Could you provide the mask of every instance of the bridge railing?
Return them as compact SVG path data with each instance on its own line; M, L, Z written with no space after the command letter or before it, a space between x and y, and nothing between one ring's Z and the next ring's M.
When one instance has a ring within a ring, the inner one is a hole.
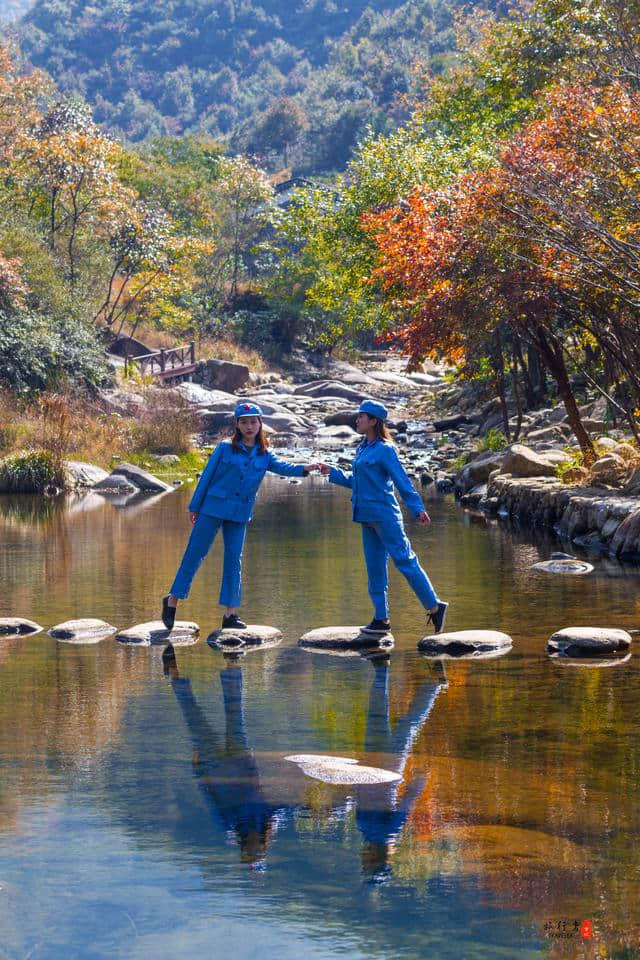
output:
M195 341L189 343L170 348L164 348L134 357L125 355L124 373L127 378L133 371L135 366L140 374L166 379L190 372L187 368L196 366Z

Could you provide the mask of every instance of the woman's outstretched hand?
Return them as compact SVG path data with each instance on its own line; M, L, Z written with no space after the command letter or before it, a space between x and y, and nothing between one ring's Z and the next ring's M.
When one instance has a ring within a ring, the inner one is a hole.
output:
M319 465L318 463L318 470L319 468L321 474L325 476L329 475L331 468L328 464L324 463L320 463Z
M422 511L417 517L418 522L425 527L431 523L431 519L426 511Z
M305 472L305 476L314 471L320 470L321 466L319 463L312 463L308 464L303 464L303 468Z

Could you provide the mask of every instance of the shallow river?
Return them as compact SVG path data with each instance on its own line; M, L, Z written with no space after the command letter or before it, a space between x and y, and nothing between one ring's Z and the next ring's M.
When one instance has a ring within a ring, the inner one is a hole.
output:
M588 577L556 577L531 571L558 543L463 514L450 500L431 500L432 528L409 527L411 537L441 596L451 602L448 629L495 628L513 635L513 651L498 659L436 662L418 655L416 643L427 631L419 604L394 570L389 578L395 647L388 660L309 653L295 646L301 633L322 625L365 623L371 616L357 526L351 522L347 492L315 478L303 485L276 479L265 481L245 546L245 613L250 622L278 625L285 635L281 645L233 661L208 647L204 638L219 625L218 591L221 547L218 543L179 614L200 624L200 642L163 657L163 647L125 648L110 638L86 647L56 642L43 632L30 639L0 639L0 958L47 960L86 958L429 958L640 957L639 657L605 669L554 662L545 653L546 639L559 627L581 624L637 628L640 570L599 559ZM188 533L186 489L124 506L93 495L67 505L29 498L0 500L0 615L26 615L48 628L68 618L100 617L120 628L157 617ZM301 753L334 754L400 772L399 785L345 787L312 779L284 757Z

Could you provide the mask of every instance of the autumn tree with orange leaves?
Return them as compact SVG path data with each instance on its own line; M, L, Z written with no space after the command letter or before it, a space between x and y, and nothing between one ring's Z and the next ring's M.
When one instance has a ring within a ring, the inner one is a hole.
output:
M365 226L374 236L380 252L380 264L372 274L400 318L397 333L415 359L433 352L471 368L482 354L489 357L505 413L505 343L509 346L514 394L518 389L519 343L531 345L554 378L571 426L587 458L594 456L591 441L581 422L569 371L579 368L596 389L603 389L586 369L585 352L603 357L609 398L637 434L636 413L640 395L640 94L617 81L604 88L563 84L547 92L542 117L531 122L505 147L499 162L487 170L462 177L443 192L415 191L402 206L365 218Z

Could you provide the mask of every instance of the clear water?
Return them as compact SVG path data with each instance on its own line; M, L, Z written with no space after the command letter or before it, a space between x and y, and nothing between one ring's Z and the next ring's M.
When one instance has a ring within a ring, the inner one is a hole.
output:
M449 500L433 501L431 529L409 526L410 535L441 596L451 601L448 629L496 628L513 635L513 650L500 659L435 663L417 654L416 643L426 631L420 608L403 580L391 571L392 620L396 644L388 661L305 652L295 645L301 633L320 625L364 623L371 617L357 525L351 523L347 493L318 479L298 485L275 479L266 481L246 543L244 612L250 621L279 625L285 636L280 646L231 661L203 641L219 623L218 592L221 546L217 544L180 615L200 623L201 639L195 646L175 649L122 647L111 638L87 647L59 643L45 635L0 641L0 958L293 958L495 958L640 956L640 852L638 658L601 670L551 662L544 649L549 635L563 625L590 624L637 628L640 570L599 559L591 576L564 578L532 573L531 564L548 556L556 542L465 515ZM48 628L64 619L98 616L120 628L156 618L188 535L187 489L156 499L120 504L94 495L66 504L30 499L0 499L1 615L29 616ZM336 786L312 779L283 757L293 753L329 753L401 772L400 786ZM584 939L576 929L584 919L592 921L592 936Z

